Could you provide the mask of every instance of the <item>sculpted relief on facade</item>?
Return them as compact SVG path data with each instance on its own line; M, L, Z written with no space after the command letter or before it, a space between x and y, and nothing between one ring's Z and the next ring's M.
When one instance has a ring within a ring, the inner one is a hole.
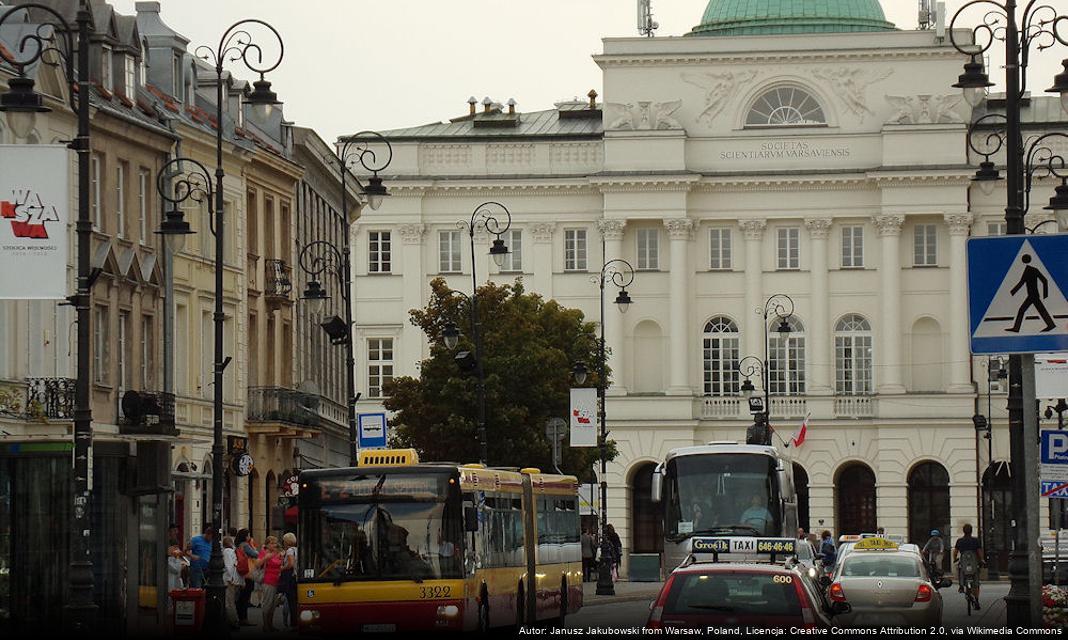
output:
M893 69L867 69L856 67L838 67L840 68L817 69L813 72L813 76L828 83L831 87L835 96L844 104L849 111L858 116L862 123L867 115L875 115L874 111L868 106L867 89L874 84L890 77L893 73Z
M606 103L606 121L608 130L676 130L684 128L673 115L682 105L682 99L668 102L639 101L635 103Z
M959 113L958 108L962 101L962 95L957 93L940 95L923 94L912 96L901 96L887 95L886 100L895 111L887 123L898 124L924 124L957 123L963 122L963 116Z
M705 107L698 117L698 121L709 125L724 108L731 97L736 96L738 88L752 82L759 74L755 71L744 71L742 72L731 72L709 73L686 72L682 73L682 79L686 82L703 90Z

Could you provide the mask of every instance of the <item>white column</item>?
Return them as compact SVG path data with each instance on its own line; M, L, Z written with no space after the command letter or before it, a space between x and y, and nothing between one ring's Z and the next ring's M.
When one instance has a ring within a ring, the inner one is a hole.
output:
M404 310L424 307L423 295L424 285L426 279L423 263L424 243L426 232L426 225L419 223L401 225L398 230L402 240L403 288L403 305ZM402 331L398 353L403 356L397 359L397 375L418 375L416 365L423 357L426 338L420 329L409 322L402 322ZM356 372L357 390L361 387L359 370ZM360 345L354 345L359 353ZM359 358L356 366L359 369Z
M554 272L552 239L556 224L552 222L539 222L530 226L530 233L532 244L533 290L542 295L544 299L549 300L553 298L553 272ZM524 265L524 271L531 270Z
M878 387L879 394L904 394L902 362L901 289L900 236L904 215L879 215L874 217L874 222L881 241L881 254L880 279L881 283L880 298L881 316L879 326L881 337L881 351L875 353L875 362L877 369L881 374Z
M762 360L764 351L763 344L762 311L758 314L757 310L763 308L763 238L767 223L765 219L749 219L740 221L739 225L743 231L746 242L746 264L745 268L746 306L741 322L741 329L744 333L745 352L741 356L755 355Z
M610 351L608 358L608 365L612 371L611 384L607 391L608 395L626 395L625 373L623 316L613 302L617 294L614 286L609 281L605 287L604 327L606 348ZM604 252L602 265L613 259L622 258L624 230L626 225L626 220L619 219L599 220L597 226L604 240ZM601 265L597 265L590 260L590 270L598 270ZM592 255L593 251L588 251L588 256ZM594 304L600 304L598 299Z
M829 339L832 330L828 316L828 257L827 241L833 221L829 218L819 218L804 221L810 233L811 249L810 276L811 298L810 325L806 334L809 338L811 347L808 355L811 364L809 368L811 384L808 389L809 395L832 395L831 379L832 367L831 349Z
M693 237L694 221L686 217L663 220L670 239L670 304L669 308L670 326L670 370L668 395L693 395L693 388L691 384L689 354L693 351L690 338L689 323L693 295L690 286L690 275L691 269L688 249Z
M950 232L950 257L951 261L950 294L950 382L948 390L951 393L973 393L976 389L971 381L970 368L970 353L967 305L966 243L974 219L972 215L967 213L948 214L944 216Z

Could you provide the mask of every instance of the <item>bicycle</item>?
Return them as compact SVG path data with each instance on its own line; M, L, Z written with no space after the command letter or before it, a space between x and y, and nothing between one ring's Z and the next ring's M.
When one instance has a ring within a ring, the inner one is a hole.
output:
M962 586L966 600L967 606L967 614L970 618L973 610L979 610L980 606L975 591L977 587L977 575L973 573L962 574Z

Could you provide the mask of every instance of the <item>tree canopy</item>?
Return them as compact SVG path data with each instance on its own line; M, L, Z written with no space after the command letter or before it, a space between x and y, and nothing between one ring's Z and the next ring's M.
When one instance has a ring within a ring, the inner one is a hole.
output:
M591 369L586 385L596 385L597 339L594 326L579 310L567 308L525 290L520 278L510 285L486 284L478 288L477 305L485 380L486 420L489 462L492 466L535 467L552 471L552 449L544 427L551 417L567 418L573 363L583 361ZM442 278L431 281L431 296L426 308L410 310L410 321L423 330L430 342L430 357L420 363L420 378L398 377L386 386L385 407L394 412L393 445L414 448L426 459L464 463L479 460L477 375L463 370L454 358L458 352L476 352L471 333L470 298L450 290ZM560 469L586 480L592 479L591 468L599 453L597 448L570 448L564 439ZM450 321L462 330L458 346L451 350L445 347L442 332ZM614 457L614 443L608 442L609 458Z

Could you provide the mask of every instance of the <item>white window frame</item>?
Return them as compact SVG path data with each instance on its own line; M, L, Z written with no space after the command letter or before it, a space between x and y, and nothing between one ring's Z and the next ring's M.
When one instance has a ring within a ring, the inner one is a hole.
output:
M154 367L154 353L153 349L154 319L152 315L142 315L141 336L141 379L140 381L142 390L150 390L151 386L154 381L152 375Z
M856 314L848 314L836 324L834 336L835 360L835 395L869 395L873 393L873 338L870 324L867 319Z
M987 227L987 236L995 236L1006 235L1007 228L1007 224L1003 219L1002 221L988 222Z
M728 227L714 227L709 229L709 269L715 271L726 271L732 269L732 242L733 230Z
M938 240L938 229L937 224L931 223L915 224L914 231L914 267L938 267L938 262L937 248Z
M132 55L126 54L124 57L125 83L125 89L124 94L128 99L132 100L136 98L137 78L138 72L136 59Z
M777 270L784 271L795 271L800 270L800 227L792 226L794 227L781 227L777 229Z
M368 274L387 274L391 273L392 247L391 231L370 231L368 235Z
M841 240L842 238L842 246L841 265L843 269L859 269L864 268L864 227L861 225L848 225L842 227Z
M121 238L126 238L125 223L126 204L125 191L125 177L127 164L121 161L116 164L116 185L117 203L116 207L117 221L117 226L116 237Z
M212 385L214 381L214 328L212 312L201 310L200 361L200 397L206 399L212 399L214 394Z
M182 78L182 54L176 54L172 59L172 95L176 100L181 100L183 96L182 92L184 87L184 84Z
M504 239L510 252L505 255L500 270L501 273L523 273L523 254L522 229L513 229L508 231Z
M653 228L638 228L636 235L637 262L636 269L640 271L659 271L659 229Z
M117 351L118 359L118 388L120 392L119 397L121 398L122 392L131 389L130 370L130 366L131 344L132 336L130 332L130 321L131 313L127 310L119 310L118 338L118 347Z
M96 384L107 385L110 379L108 351L109 353L109 329L108 308L99 305L94 308L93 327L94 336L93 359L94 374L93 379Z
M101 192L101 157L95 153L91 155L90 162L91 169L90 176L92 219L93 229L97 231L103 231Z
M445 231L439 231L438 253L439 273L447 274L462 273L462 243L461 232L458 230L447 230Z
M740 392L740 374L735 365L740 359L740 334L736 323L727 317L719 316L710 320L705 326L702 341L703 385L704 396L725 397L737 396Z
M101 52L101 82L104 88L109 92L114 92L113 73L113 68L112 49L106 45L102 45Z
M385 384L393 379L394 373L395 339L391 337L375 337L367 339L368 366L367 373L367 380L368 398L380 399L384 397L383 390Z
M796 86L786 85L771 88L761 93L751 105L746 117L745 128L781 127L827 126L827 119L825 113L815 95L811 92Z
M148 170L141 168L138 173L138 199L140 238L141 245L149 245L149 210L148 205L150 177Z
M772 317L772 323L769 329L768 346L768 367L769 395L782 396L796 396L805 394L806 384L806 342L804 332L804 327L795 316L787 319L792 331L784 336L776 330L780 320Z
M564 250L565 255L564 270L570 272L580 272L588 270L588 233L586 228L568 228L564 230Z

